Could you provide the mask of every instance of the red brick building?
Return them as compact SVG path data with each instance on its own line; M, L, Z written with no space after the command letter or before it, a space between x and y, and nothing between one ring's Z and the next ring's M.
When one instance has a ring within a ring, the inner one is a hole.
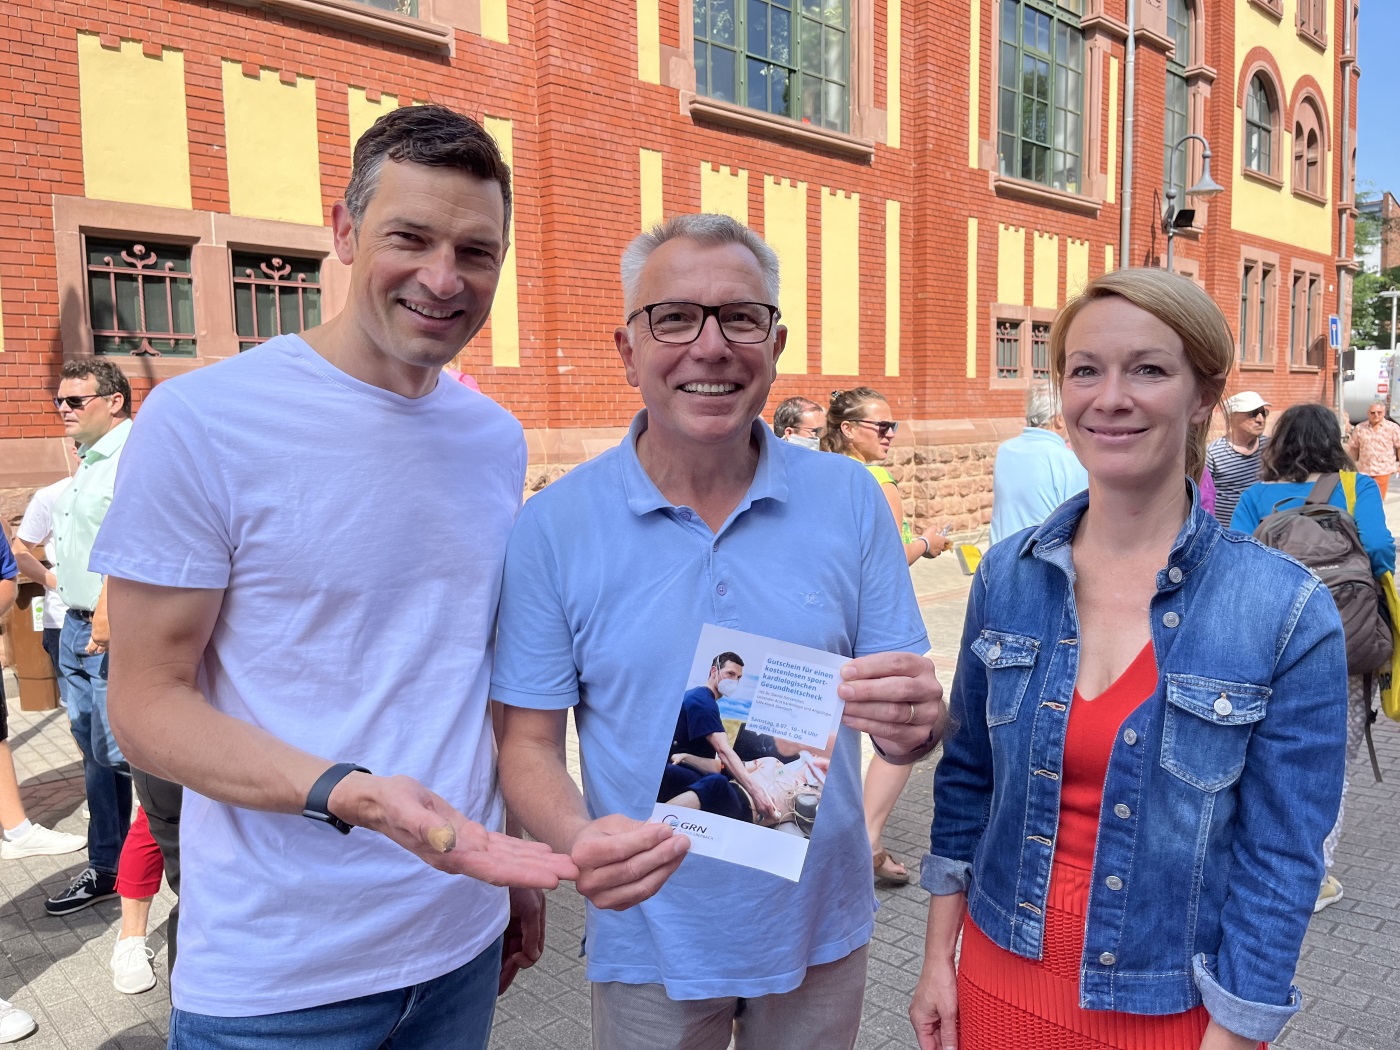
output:
M531 439L533 485L615 441L638 404L611 347L621 307L616 264L621 249L642 225L681 211L721 210L745 219L774 243L783 265L782 311L792 333L772 401L865 383L883 391L903 421L895 466L918 515L969 527L985 519L994 442L1019 430L1025 387L1045 373L1044 332L1056 309L1092 276L1119 265L1164 265L1168 145L1194 133L1209 139L1216 198L1183 199L1202 174L1202 150L1193 139L1176 152L1176 203L1196 210L1174 239L1174 264L1213 294L1239 333L1241 371L1232 385L1262 390L1275 404L1335 396L1323 347L1328 313L1345 313L1351 266L1358 4L1349 0L474 0L44 0L7 18L1 89L8 134L0 153L0 303L3 313L0 487L17 499L66 468L50 396L64 355L116 352L140 388L334 313L346 291L325 223L348 178L352 141L387 107L434 100L483 118L516 166L514 245L490 325L459 363L523 420Z

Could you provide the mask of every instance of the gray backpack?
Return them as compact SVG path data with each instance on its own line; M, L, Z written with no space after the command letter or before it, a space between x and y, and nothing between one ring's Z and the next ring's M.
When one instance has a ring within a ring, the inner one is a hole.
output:
M1336 473L1319 477L1302 506L1279 511L1276 503L1273 513L1263 519L1252 535L1268 546L1285 552L1309 568L1328 588L1341 615L1346 641L1347 671L1349 675L1371 674L1387 667L1392 653L1392 630L1382 613L1382 594L1352 515L1327 503L1341 478Z

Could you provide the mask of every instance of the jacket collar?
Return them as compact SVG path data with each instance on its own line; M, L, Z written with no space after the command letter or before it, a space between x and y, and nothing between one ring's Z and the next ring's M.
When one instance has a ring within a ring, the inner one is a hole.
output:
M1199 487L1189 476L1186 481L1191 497L1191 511L1173 543L1165 568L1159 575L1159 586L1165 582L1178 583L1201 564L1221 534L1222 529L1215 517L1201 506ZM1058 507L1044 523L1024 540L1018 552L1019 556L1033 556L1059 565L1073 576L1069 548L1079 522L1089 503L1089 493L1085 490ZM1172 569L1180 570L1178 579L1172 581L1169 575Z

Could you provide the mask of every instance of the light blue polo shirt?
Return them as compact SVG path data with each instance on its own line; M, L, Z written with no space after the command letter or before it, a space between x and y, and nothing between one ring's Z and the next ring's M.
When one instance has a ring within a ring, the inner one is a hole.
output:
M779 440L758 420L752 427L761 451L750 491L716 534L691 509L670 505L640 465L634 444L647 425L642 411L622 444L573 470L525 503L509 543L501 598L491 696L509 705L539 709L576 708L586 799L593 816L617 813L645 820L652 810L701 627L708 622L853 657L888 651L927 652L928 643L896 525L878 485L864 466L842 455L820 455ZM876 904L862 807L859 734L843 726L800 882L692 854L655 897L623 913L587 908L587 977L594 982L663 983L672 999L753 996L789 991L801 984L807 967L838 960L869 941Z
M1027 426L1021 434L1003 443L996 453L993 472L993 501L990 525L990 542L995 543L1030 526L1039 526L1064 501L1088 487L1088 473L1063 438L1048 429Z

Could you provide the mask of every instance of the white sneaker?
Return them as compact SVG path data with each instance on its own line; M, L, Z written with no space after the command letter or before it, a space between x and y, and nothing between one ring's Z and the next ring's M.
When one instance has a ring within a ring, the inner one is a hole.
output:
M1344 895L1342 884L1334 877L1328 873L1322 882L1313 910L1315 914L1342 899Z
M15 840L6 839L0 842L0 858L13 859L49 855L61 855L84 849L88 843L86 837L49 829L34 823L26 834Z
M155 953L146 946L146 939L143 935L117 939L110 965L114 987L125 994L137 994L150 990L157 982L151 962Z
M90 819L90 809L89 804L85 801L81 808L81 815L84 820Z
M11 1043L23 1038L36 1030L37 1024L30 1014L14 1006L0 998L0 1043Z

